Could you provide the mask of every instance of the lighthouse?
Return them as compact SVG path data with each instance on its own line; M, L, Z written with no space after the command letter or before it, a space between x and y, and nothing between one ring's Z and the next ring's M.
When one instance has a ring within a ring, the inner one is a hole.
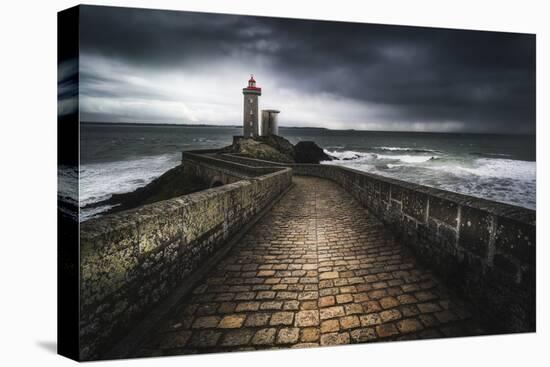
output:
M258 114L259 108L259 104L258 97L261 96L261 88L256 86L256 82L253 75L251 75L246 88L243 88L244 103L243 126L243 136L246 138L255 137L259 135L259 118Z

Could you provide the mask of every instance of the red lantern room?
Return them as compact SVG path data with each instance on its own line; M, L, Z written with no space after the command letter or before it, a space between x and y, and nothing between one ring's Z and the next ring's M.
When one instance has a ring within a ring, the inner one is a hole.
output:
M248 87L246 88L244 88L244 90L248 90L261 91L261 88L256 87L256 82L252 73L251 76L248 82Z

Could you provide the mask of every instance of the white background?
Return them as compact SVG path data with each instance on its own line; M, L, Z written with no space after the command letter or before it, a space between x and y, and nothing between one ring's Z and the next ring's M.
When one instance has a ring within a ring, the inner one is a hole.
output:
M74 1L2 1L0 17L0 160L1 164L0 233L0 366L34 366L67 365L75 363L56 354L56 95L56 12L78 3ZM117 1L88 1L87 4L115 5L335 20L537 33L537 220L538 224L537 255L537 334L479 337L415 342L389 343L300 350L225 354L102 362L106 365L172 366L177 365L274 366L359 364L365 366L381 364L409 366L420 365L446 366L483 365L497 366L548 365L550 358L548 291L548 270L542 265L548 261L549 230L548 225L549 194L540 188L549 187L548 170L548 127L549 77L550 21L544 1L472 1L468 0L356 1L339 0L326 2L289 0L259 1L234 0L230 1L197 0Z

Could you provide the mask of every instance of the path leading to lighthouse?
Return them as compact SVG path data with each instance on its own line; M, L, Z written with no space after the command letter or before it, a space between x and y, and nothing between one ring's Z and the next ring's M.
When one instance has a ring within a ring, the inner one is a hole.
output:
M390 340L419 339L450 336L478 335L484 332L473 319L466 304L452 294L431 271L420 265L406 248L393 239L389 230L337 184L324 179L294 176L294 187L249 232L176 309L158 327L136 353L141 356L147 356L274 348L319 346Z

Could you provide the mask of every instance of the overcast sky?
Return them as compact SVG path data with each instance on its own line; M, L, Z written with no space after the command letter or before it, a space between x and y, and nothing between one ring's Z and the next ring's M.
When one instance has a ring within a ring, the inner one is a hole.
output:
M335 129L531 133L535 131L535 39L534 35L466 31L258 17L84 6L81 11L80 76L80 105L82 121L220 124L238 125L242 123L242 90L252 72L262 92L260 108L280 108L280 126L317 126Z

